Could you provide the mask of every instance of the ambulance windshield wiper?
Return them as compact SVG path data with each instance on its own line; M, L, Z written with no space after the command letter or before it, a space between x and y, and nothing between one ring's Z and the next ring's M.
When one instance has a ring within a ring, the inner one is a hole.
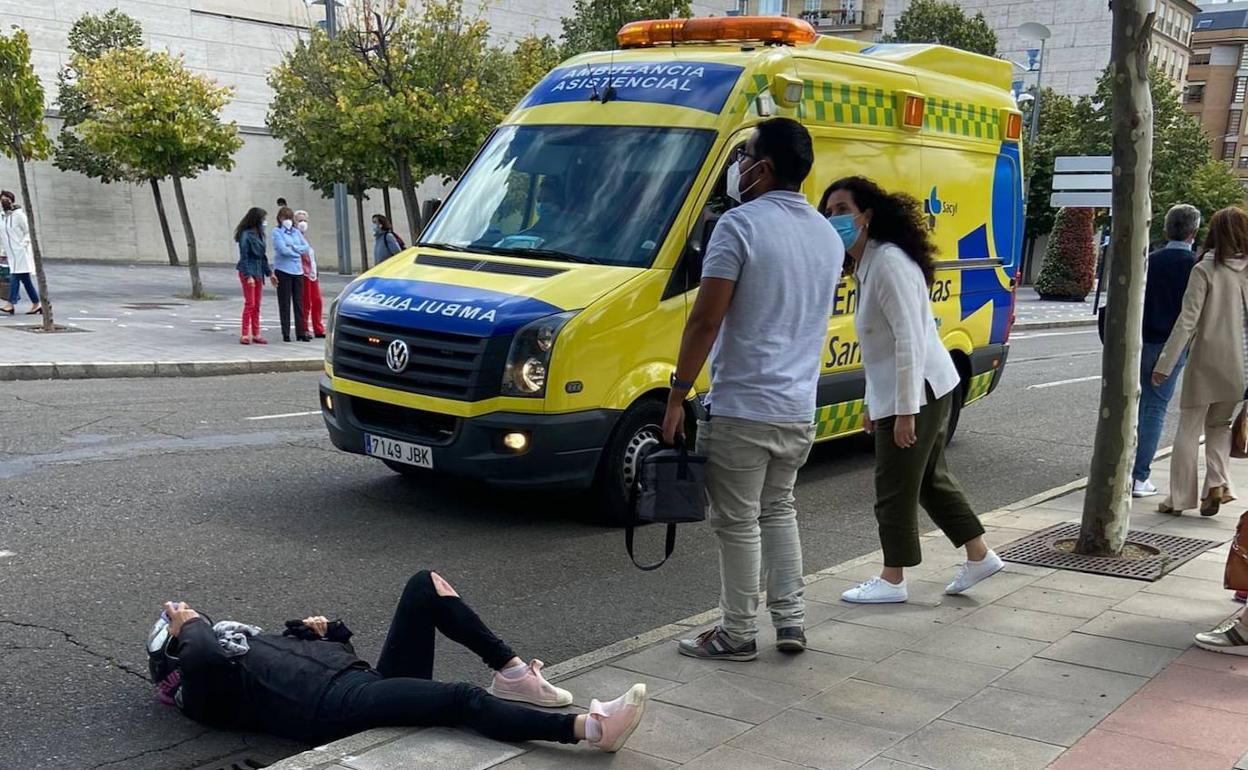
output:
M434 248L442 250L457 252L465 252L469 250L465 248L453 244L437 242L427 242L421 241L416 244L417 246L422 247Z
M491 254L520 257L541 258L572 263L601 265L602 262L593 258L559 250L539 248L477 247L473 249Z

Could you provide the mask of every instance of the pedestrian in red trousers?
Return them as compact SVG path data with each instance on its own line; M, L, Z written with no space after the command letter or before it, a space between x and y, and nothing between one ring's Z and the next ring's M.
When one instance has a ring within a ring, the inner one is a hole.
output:
M262 292L265 280L273 274L266 254L264 233L266 212L261 208L253 207L244 216L237 226L233 237L239 245L239 259L236 265L244 297L241 328L240 344L268 344L260 335L260 309Z
M306 328L312 329L316 338L325 338L325 329L323 323L323 306L314 248L303 257L304 281L304 295L303 308L308 317ZM308 225L308 213L303 210L297 210L294 215L296 226L306 236Z

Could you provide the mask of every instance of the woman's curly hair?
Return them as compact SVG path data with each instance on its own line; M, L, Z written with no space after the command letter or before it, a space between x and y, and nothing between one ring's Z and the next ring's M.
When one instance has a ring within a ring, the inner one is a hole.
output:
M930 286L934 279L937 248L930 238L920 203L910 195L902 193L888 193L872 180L857 175L837 180L828 187L821 200L819 210L824 213L829 198L835 191L848 191L859 210L873 212L867 227L868 237L877 241L892 243L906 253L922 270L926 283Z

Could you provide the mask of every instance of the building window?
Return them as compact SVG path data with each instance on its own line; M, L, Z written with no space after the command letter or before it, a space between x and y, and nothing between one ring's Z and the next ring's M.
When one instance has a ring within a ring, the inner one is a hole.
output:
M782 15L782 10L783 0L759 0L759 15L764 16L777 16Z
M1191 56L1190 63L1193 66L1204 65L1208 65L1210 61L1211 51L1210 49L1193 51Z
M1248 94L1248 77L1240 76L1235 79L1234 93L1232 103L1240 103L1244 102L1246 94Z
M1239 135L1243 114L1243 109L1231 109L1228 113L1226 128L1224 133L1228 135Z
M1236 156L1236 143L1232 141L1225 141L1223 146L1222 159L1225 160L1233 160Z
M1205 86L1203 83L1189 83L1184 94L1184 101L1187 103L1202 103Z
M822 0L806 0L804 10L808 12L816 12L821 10Z
M1244 148L1246 149L1242 151L1237 164L1240 169L1248 169L1248 148Z

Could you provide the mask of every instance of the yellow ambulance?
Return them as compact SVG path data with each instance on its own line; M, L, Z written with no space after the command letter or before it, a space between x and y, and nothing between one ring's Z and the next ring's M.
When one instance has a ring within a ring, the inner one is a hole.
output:
M717 218L734 203L725 194L729 157L761 119L785 115L805 123L814 138L815 166L802 190L816 204L827 184L845 175L864 175L921 200L942 257L930 295L943 339L963 376L959 407L984 397L998 385L1006 358L1023 224L1022 120L1012 95L1010 63L935 45L878 45L817 35L803 20L776 17L726 17L635 22L619 31L620 50L580 55L553 69L491 134L416 244L353 281L333 303L320 396L325 423L338 449L373 456L404 475L448 474L512 488L598 489L602 518L620 521L640 450L655 443L681 334L698 286L702 254ZM829 326L815 422L820 441L860 432L864 379L852 322L857 297L853 278L829 275L839 286ZM703 394L710 385L705 371L697 384Z

